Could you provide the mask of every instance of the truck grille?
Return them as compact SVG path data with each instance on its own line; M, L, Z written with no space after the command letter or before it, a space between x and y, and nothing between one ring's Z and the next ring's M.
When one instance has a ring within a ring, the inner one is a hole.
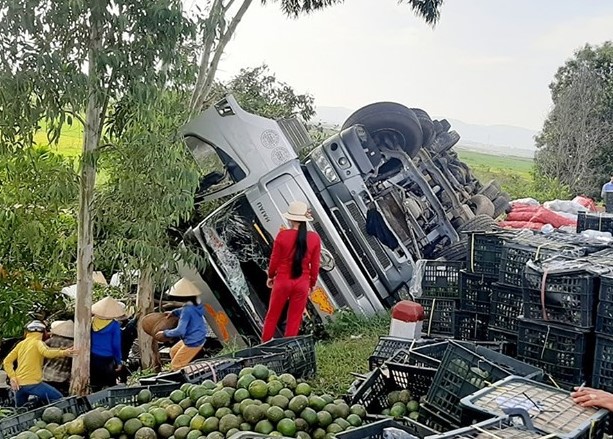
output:
M340 230L349 242L354 249L355 252L358 253L358 257L360 261L372 279L376 278L377 274L375 268L370 261L368 257L360 244L356 238L353 232L338 209L334 209L332 212L341 230Z
M353 218L357 223L371 248L374 252L379 262L384 269L386 269L391 265L391 261L385 252L381 244L377 239L366 232L366 224L365 219L355 202L346 203L346 207Z

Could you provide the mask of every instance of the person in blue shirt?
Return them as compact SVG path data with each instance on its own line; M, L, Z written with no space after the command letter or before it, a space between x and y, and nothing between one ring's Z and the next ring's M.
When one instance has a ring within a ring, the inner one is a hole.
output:
M121 369L122 359L121 328L119 323L116 319L121 318L125 313L124 307L118 302L109 296L92 305L92 311L93 317L92 321L91 342L90 385L94 391L113 386L117 384L117 371Z
M178 338L181 340L172 347L170 352L171 360L171 366L173 370L179 370L188 365L202 349L206 340L207 330L206 321L204 317L204 309L200 299L201 292L194 284L187 279L183 278L176 283L170 290L169 295L178 300L187 302L182 307L166 314L167 316L174 315L179 317L179 322L176 328L158 332L157 336L164 336L168 338Z
M604 195L608 192L613 192L613 176L612 174L610 182L605 183L602 188L601 192L601 196L602 198L605 202L606 204L606 195Z

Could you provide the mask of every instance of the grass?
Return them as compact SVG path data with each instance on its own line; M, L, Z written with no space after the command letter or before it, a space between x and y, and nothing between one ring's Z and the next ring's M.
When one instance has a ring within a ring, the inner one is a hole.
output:
M44 123L45 122L41 122L41 128L35 135L34 139L37 144L41 146L46 146L51 150L68 157L76 157L81 154L83 142L83 127L79 122L75 120L72 125L63 125L60 138L57 144L49 144Z
M458 157L474 170L488 170L492 172L502 171L514 173L528 179L532 178L531 172L534 164L533 159L508 156L499 156L470 151L458 151Z

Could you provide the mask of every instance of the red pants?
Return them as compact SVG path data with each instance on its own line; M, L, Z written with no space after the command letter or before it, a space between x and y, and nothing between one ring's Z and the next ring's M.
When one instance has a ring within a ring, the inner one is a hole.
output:
M281 314L288 299L289 303L287 314L287 320L284 337L289 337L298 335L302 321L303 314L307 304L310 286L308 277L306 278L301 277L297 279L277 278L274 282L272 290L268 310L264 322L262 338L262 342L266 342L273 338Z

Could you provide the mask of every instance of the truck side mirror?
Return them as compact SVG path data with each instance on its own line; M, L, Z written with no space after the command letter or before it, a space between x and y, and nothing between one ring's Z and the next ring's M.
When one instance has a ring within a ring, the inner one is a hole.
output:
M332 271L335 267L335 261L333 256L331 252L326 249L322 248L321 250L320 261L320 270L325 271L323 272L328 272Z

